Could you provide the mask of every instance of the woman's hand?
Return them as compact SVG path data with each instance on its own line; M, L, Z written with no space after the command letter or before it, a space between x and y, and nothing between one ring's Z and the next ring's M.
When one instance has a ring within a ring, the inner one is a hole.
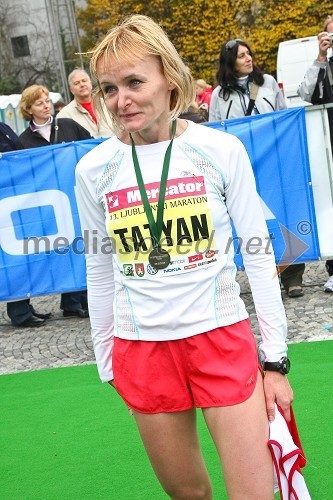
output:
M117 392L118 392L114 383L114 379L113 379L108 382ZM130 415L132 416L133 414L133 412L131 408L127 407L128 410Z
M272 371L266 371L264 377L264 390L266 402L266 408L269 421L273 421L275 417L275 410L274 403L281 407L286 420L289 421L291 417L290 412L290 406L293 400L293 391L286 376L278 372Z

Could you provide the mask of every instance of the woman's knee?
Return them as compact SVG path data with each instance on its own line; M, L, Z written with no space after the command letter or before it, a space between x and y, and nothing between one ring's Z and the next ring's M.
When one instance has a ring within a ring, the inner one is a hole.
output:
M203 483L195 485L181 485L177 487L171 491L166 491L172 500L212 500L212 490L211 485L208 481L207 483Z

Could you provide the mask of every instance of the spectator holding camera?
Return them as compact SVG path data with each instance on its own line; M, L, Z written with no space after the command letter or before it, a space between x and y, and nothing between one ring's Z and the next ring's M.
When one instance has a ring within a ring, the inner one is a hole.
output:
M319 51L317 57L307 71L304 78L299 87L298 93L302 99L315 105L333 103L333 59L332 54L333 20L333 15L328 15L323 26L323 31L318 34L318 39ZM329 276L327 281L324 286L324 291L328 293L333 293L333 260L326 260L326 267ZM333 145L333 107L327 110L330 129L331 144Z
M323 27L323 31L318 34L318 42L319 50L318 55L311 66L309 67L301 84L298 90L298 93L302 99L313 104L325 104L333 102L333 81L332 74L333 62L332 51L330 51L330 57L328 57L328 52L332 45L332 40L331 33L333 36L333 15L328 15Z

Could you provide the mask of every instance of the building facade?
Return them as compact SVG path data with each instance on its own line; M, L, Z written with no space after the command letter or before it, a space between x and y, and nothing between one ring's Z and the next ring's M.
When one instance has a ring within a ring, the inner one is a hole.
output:
M65 101L69 102L70 96L67 80L67 75L75 66L83 67L83 59L81 55L79 36L75 15L75 6L83 7L85 2L69 0L1 0L0 11L0 81L2 85L0 92L4 94L19 93L26 87L34 83L40 83L46 85L49 89L62 95Z

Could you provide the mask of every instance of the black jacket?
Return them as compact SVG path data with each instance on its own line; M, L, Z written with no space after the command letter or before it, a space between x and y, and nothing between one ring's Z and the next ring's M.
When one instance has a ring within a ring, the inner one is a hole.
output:
M333 103L333 92L327 72L322 67L319 72L316 85L313 94L311 98L311 102L313 105L322 104L326 104ZM333 108L328 108L327 113L329 123L330 135L332 151L333 151ZM333 58L329 58L329 64L333 75ZM322 97L320 97L320 85L321 81L323 88Z
M192 121L196 123L203 123L207 121L205 118L205 117L195 110L190 106L187 110L179 115L179 118L186 119Z
M318 104L327 104L333 102L333 90L330 84L329 78L324 68L321 68L319 71L318 77L315 89L311 98L311 103L315 105ZM323 86L323 95L324 96L320 97L320 85L321 81ZM333 74L333 61L330 57L329 64Z
M17 135L7 124L0 122L0 152L10 152L10 151L22 149L23 147L20 143L19 139Z
M92 138L89 132L74 120L67 118L55 118L51 125L51 130L50 143L40 134L38 132L31 129L31 121L28 128L19 136L19 139L25 149L46 146L52 144L56 144L82 140ZM56 124L58 128L56 135Z

